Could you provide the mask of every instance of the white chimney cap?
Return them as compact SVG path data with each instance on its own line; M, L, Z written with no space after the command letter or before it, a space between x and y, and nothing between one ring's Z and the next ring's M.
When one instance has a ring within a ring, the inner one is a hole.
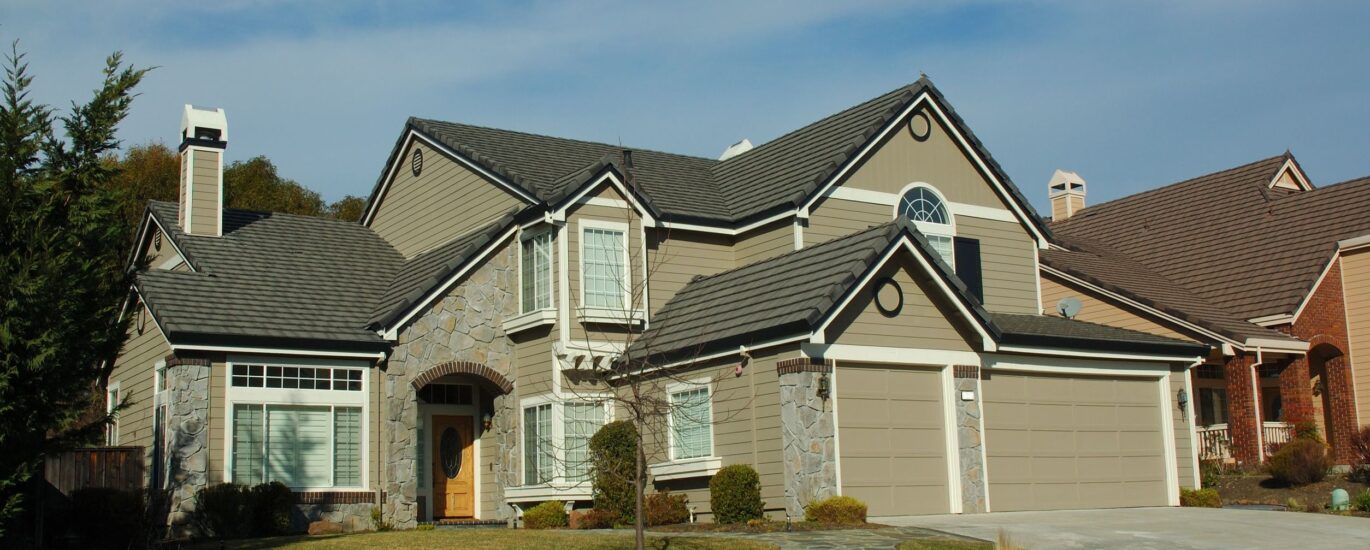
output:
M225 110L221 108L209 109L186 104L184 108L181 124L181 131L183 139L199 137L199 130L206 130L217 131L218 137L213 141L227 142L228 136Z
M1057 169L1049 181L1049 194L1053 196L1064 193L1071 192L1078 194L1084 194L1086 181L1075 172Z
M725 150L719 158L720 161L739 155L753 149L753 145L749 140L744 138L740 141L726 148Z

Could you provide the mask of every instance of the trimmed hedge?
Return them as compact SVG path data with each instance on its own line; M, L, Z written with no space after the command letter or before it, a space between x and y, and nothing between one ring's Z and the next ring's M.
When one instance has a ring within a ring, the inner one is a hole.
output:
M644 507L647 526L673 525L687 523L690 517L688 506L688 496L684 494L672 495L668 490L649 495L645 498Z
M866 523L867 511L867 505L854 497L846 496L834 496L809 504L805 509L805 521L849 525L858 525Z
M568 526L568 518L563 503L559 501L546 501L524 512L523 519L524 527L528 529L545 529L562 528Z
M638 431L630 421L615 421L604 425L590 438L589 447L592 462L591 471L593 494L593 505L596 510L615 513L624 523L633 523L636 511L636 493L633 483L636 460Z
M1180 488L1180 502L1182 507L1195 507L1218 508L1222 507L1221 497L1216 489L1208 488L1198 489Z
M613 528L618 522L618 514L611 511L593 509L587 510L573 510L568 517L570 529L606 529Z
M291 532L291 517L295 501L294 495L288 487L275 481L252 486L230 483L212 485L196 493L194 497L195 507L190 520L207 536L222 538L260 537L287 534Z
M1327 450L1327 446L1319 440L1307 438L1299 438L1282 445L1270 459L1267 465L1267 471L1275 480L1291 486L1300 486L1323 480L1332 466Z
M248 492L247 498L252 520L252 536L271 536L291 533L291 516L294 505L295 498L290 488L278 481L253 486Z
M710 505L717 523L726 524L744 523L750 520L763 517L764 505L761 499L759 476L755 470L748 465L739 464L723 467L710 479Z

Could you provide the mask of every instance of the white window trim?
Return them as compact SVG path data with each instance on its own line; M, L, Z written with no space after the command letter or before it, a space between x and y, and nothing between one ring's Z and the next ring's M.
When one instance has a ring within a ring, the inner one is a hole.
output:
M224 409L225 427L223 435L225 482L234 482L232 454L234 426L233 409L235 404L272 406L285 405L330 406L330 416L336 407L357 407L362 408L360 461L361 477L359 486L290 487L293 492L352 490L364 490L370 487L370 417L371 367L369 362L289 357L229 356L225 364L225 390ZM359 369L363 371L361 391L352 391L238 387L232 385L232 372L234 364L297 367L318 367ZM334 429L330 429L330 454L333 448ZM330 481L335 473L330 468Z
M121 381L116 381L111 383L107 384L105 395L106 405L105 410L106 414L111 414L118 405L118 401L122 400L124 396L121 390ZM110 445L117 446L119 442L120 433L119 432L120 423L117 414L113 416L111 424L107 428L106 443Z
M546 311L555 311L556 297L554 248L556 244L556 238L554 229L546 226L528 229L521 229L519 237L519 248L517 254L519 281L518 279L518 303L520 314L515 319L530 317L534 314ZM527 241L548 236L548 263L546 271L548 291L548 306L543 308L535 308L527 311L523 310L523 278L524 274L523 263L523 246Z
M551 393L546 393L520 399L519 410L520 486L516 489L521 490L525 497L529 495L545 496L549 490L562 496L569 491L573 497L577 495L576 490L583 487L588 496L592 480L572 481L566 479L565 457L565 404L570 403L583 403L596 404L596 397L591 395L559 399ZM526 409L544 405L550 405L552 434L551 443L553 456L552 475L550 480L543 483L529 484L526 475L527 449L523 448L526 433L525 414ZM606 399L598 404L604 408L604 425L613 421L611 402ZM506 488L506 496L512 499L508 492Z
M957 235L956 217L952 210L950 201L934 186L926 182L916 181L903 187L896 196L896 200L893 206L893 219L900 219L902 215L903 199L907 193L916 188L923 188L935 195L941 202L948 219L948 224L941 224L910 220L920 232L927 236L945 237L951 240L950 255L948 263L954 268L955 264L955 239Z
M523 331L535 327L555 324L558 316L557 312L555 308L536 310L509 318L504 320L503 327L506 333L511 334Z
M628 223L593 219L581 219L577 221L579 240L578 260L580 273L579 287L577 291L579 300L579 316L582 322L624 324L630 322L634 323L641 322L642 316L632 303L632 267L630 263L630 227ZM585 244L585 234L587 229L595 229L621 232L623 241L622 254L622 308L587 307L585 299L586 279Z
M671 464L685 464L711 458L717 458L715 447L715 439L713 415L713 405L714 389L710 379L706 378L698 378L693 380L669 383L666 388L668 400L673 408L675 404L675 394L702 389L706 391L709 414L708 430L709 434L709 452L706 456L680 459L675 458L675 435L673 414L667 414L668 454L669 462L652 466L663 466Z

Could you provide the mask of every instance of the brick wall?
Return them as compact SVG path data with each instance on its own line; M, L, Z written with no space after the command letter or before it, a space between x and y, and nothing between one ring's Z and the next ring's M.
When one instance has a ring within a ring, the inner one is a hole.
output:
M1246 464L1258 464L1262 458L1259 440L1260 425L1256 415L1256 402L1258 398L1253 382L1253 356L1243 354L1228 358L1224 366L1224 377L1227 387L1228 411L1228 430L1233 458L1238 462Z
M1325 385L1321 388L1323 395L1315 398L1323 400L1326 435L1338 464L1348 464L1355 454L1349 446L1350 439L1357 429L1354 388L1351 365L1346 352L1349 348L1339 258L1314 291L1294 324L1276 327L1281 331L1309 342L1311 350L1307 359L1296 361L1292 368L1302 361L1303 387L1311 389L1308 381L1308 374L1322 372ZM1290 376L1290 385L1301 374L1290 368L1282 376L1282 386L1285 385L1284 375ZM1310 399L1307 414L1312 417L1313 404ZM1298 414L1304 414L1299 403Z

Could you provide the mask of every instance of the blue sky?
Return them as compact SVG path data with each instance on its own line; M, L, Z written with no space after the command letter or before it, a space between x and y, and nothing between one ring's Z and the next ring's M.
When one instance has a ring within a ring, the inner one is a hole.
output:
M414 115L712 157L743 136L757 144L928 73L1039 210L1045 210L1045 182L1056 167L1077 170L1089 183L1090 204L1292 150L1317 185L1370 175L1370 4L1347 2L906 2L862 1L656 2L605 0L574 2L370 2L298 1L182 2L147 0L89 3L18 0L0 4L0 39L19 39L37 76L36 99L60 107L89 97L105 55L119 49L137 66L155 66L121 132L126 144L160 140L174 145L183 103L226 108L230 125L230 160L267 154L285 174L332 198L369 192L407 116Z

